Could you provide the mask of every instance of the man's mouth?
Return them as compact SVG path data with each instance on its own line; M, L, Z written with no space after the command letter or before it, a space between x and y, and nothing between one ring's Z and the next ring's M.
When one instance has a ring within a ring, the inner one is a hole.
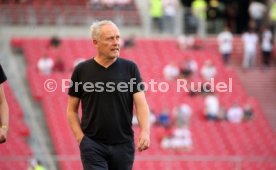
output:
M110 50L113 51L119 52L119 48L115 48L113 49Z

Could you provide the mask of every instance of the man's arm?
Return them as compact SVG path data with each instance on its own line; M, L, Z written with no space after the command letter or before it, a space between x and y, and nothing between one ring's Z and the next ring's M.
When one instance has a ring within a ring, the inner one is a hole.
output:
M9 110L5 96L3 86L4 85L0 84L0 143L4 143L5 142L7 138L7 134L9 125Z
M133 95L134 99L134 103L136 108L138 122L141 129L141 131L138 139L137 148L140 151L147 150L150 145L150 119L149 121L150 114L149 109L145 96L144 92L138 92Z
M71 128L76 139L79 145L84 135L80 125L80 120L78 115L78 111L80 100L79 98L71 96L69 96L67 110L67 117Z

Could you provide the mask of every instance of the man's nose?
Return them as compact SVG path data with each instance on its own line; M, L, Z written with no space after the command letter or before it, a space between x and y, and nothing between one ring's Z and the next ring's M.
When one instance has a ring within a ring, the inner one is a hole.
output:
M114 39L113 44L113 45L117 45L116 46L120 44L120 40L118 39Z

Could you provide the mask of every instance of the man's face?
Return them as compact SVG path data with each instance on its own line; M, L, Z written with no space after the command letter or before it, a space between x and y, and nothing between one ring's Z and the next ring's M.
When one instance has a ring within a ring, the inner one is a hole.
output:
M103 56L109 59L113 59L119 56L120 46L120 36L118 28L112 25L105 25L101 27L101 29L100 34L98 39L93 41L93 42L96 46L97 49L100 56Z

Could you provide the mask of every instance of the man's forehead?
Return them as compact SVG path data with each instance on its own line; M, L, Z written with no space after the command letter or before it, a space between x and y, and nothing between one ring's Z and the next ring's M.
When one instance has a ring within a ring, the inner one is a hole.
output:
M102 25L101 31L103 34L114 35L119 35L119 31L117 27L112 25L104 25L103 27Z

